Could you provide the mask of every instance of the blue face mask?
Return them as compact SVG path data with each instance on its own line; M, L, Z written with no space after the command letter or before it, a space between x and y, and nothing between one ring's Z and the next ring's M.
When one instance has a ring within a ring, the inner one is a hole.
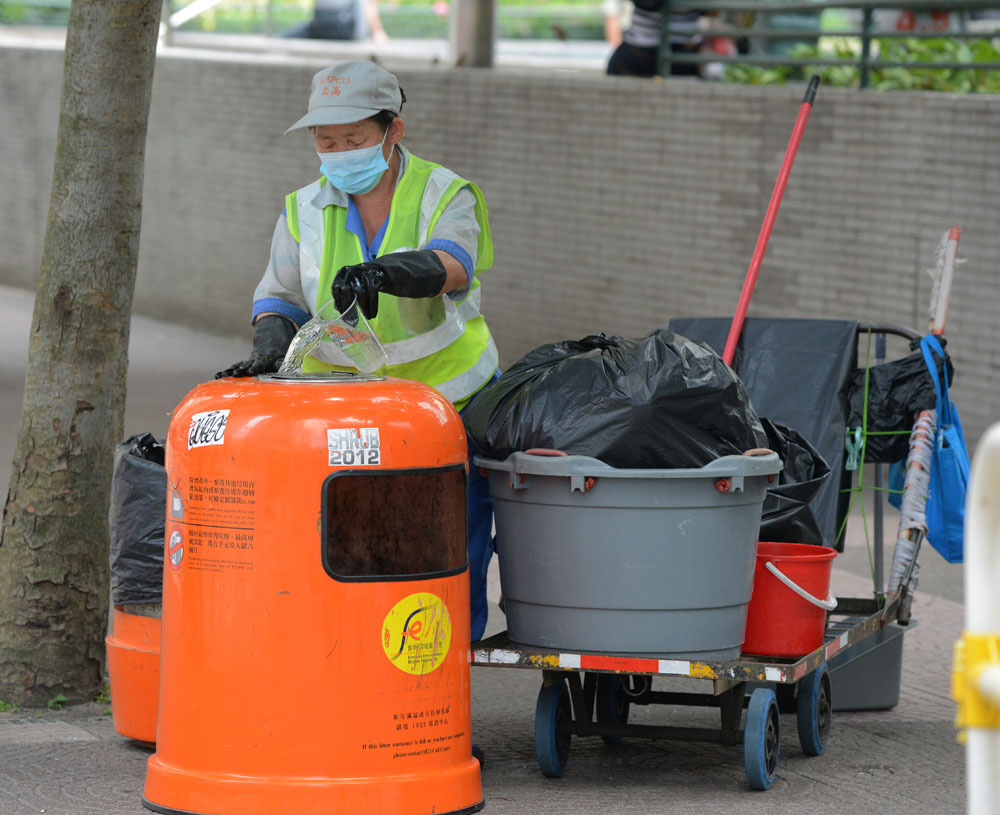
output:
M321 171L333 186L349 194L363 194L372 190L377 184L388 167L382 150L388 130L381 143L370 147L330 153L317 153L321 161Z

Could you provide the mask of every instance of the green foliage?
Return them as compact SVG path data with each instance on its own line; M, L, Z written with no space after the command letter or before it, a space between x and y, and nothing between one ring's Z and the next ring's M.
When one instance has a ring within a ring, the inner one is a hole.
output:
M109 704L111 700L109 683L104 683L102 691L93 700L98 703Z
M65 25L68 18L70 0L31 0L27 2L0 2L0 24L51 25Z
M499 0L497 10L498 37L521 39L603 39L603 10L600 0L556 0L552 2L533 0ZM391 38L447 38L449 29L448 2L429 0L380 0L378 5L383 24ZM268 25L267 0L226 0L183 25L180 30L236 34L264 34ZM0 1L0 24L33 24L66 25L70 0L23 0L19 2ZM272 0L270 26L277 35L311 18L313 0ZM189 4L190 0L174 0L173 8L176 12Z
M18 24L24 22L27 12L27 8L21 4L7 3L0 3L0 24Z
M969 68L934 68L888 67L870 69L870 87L879 90L928 90L961 93L1000 93L1000 71L974 68L977 63L1000 63L1000 41L980 40L968 42L945 38L927 39L910 39L880 38L872 41L872 54L882 61L907 63L918 62L969 63ZM768 85L800 80L817 73L826 86L857 87L860 83L860 69L855 65L780 66L765 67L745 65L727 65L725 81L747 84ZM815 46L798 46L787 55L793 59L835 58L857 62L860 58L860 43L838 41L833 47L822 52Z
M60 693L54 698L49 700L47 704L48 708L52 710L61 710L64 704L68 700L66 696Z
M908 89L946 91L961 93L983 92L990 93L1000 92L1000 71L969 68L913 69L901 67L874 70L872 76L872 87L880 89ZM979 40L968 42L942 38L918 40L888 40L881 47L880 54L882 59L889 61L913 62L917 61L928 62L939 61L944 62L977 63L1000 62L1000 46L997 41Z
M7 712L16 712L19 708L18 703L14 702L7 703L9 702L0 701L0 713Z
M500 38L543 39L603 39L603 10L599 0L559 0L555 2L538 2L534 0L500 0L497 10L497 31ZM429 0L395 0L378 3L379 13L387 33L392 38L447 38L449 29L448 3ZM183 26L180 30L263 34L267 25L266 0L228 0L198 16ZM273 32L280 33L311 18L312 0L274 0L271 21ZM175 0L175 10L187 4Z

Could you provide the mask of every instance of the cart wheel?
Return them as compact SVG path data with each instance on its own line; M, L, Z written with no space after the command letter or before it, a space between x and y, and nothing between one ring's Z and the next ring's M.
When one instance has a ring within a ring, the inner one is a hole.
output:
M743 745L745 770L751 789L758 790L766 790L770 788L774 779L779 761L780 745L779 740L780 728L778 708L774 691L769 688L757 688L752 693L746 714Z
M572 715L569 691L563 679L554 684L542 686L537 699L535 717L535 745L540 770L545 777L557 778L563 774L569 755L571 735L566 728L572 721Z
M797 702L797 725L799 738L802 749L806 755L815 756L821 755L824 751L831 727L832 713L831 685L829 672L825 664L798 681Z
M618 674L602 674L598 676L596 691L596 720L600 723L618 723L625 724L628 720L630 704L628 699L620 688L621 678ZM623 743L623 738L619 736L602 736L602 740L609 745L617 745Z

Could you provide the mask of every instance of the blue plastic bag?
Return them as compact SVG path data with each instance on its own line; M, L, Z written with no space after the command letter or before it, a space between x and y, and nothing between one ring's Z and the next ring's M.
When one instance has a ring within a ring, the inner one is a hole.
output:
M949 563L961 563L963 559L964 518L967 488L970 470L970 461L958 412L949 397L947 369L939 379L938 369L932 354L944 357L944 352L937 338L931 334L921 339L921 349L937 393L937 427L930 469L930 489L925 511L927 524L927 540Z
M900 509L902 505L902 494L905 484L906 466L907 462L905 458L890 465L888 473L888 503L897 509Z

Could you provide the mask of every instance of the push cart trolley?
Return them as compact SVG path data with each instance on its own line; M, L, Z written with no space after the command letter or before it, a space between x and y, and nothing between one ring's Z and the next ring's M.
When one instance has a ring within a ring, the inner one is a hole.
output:
M474 645L472 665L542 669L543 681L535 708L535 742L540 768L546 776L559 777L565 769L572 736L599 736L611 743L625 736L711 742L742 746L747 778L752 789L768 790L776 774L779 758L780 712L795 713L800 744L807 755L820 755L825 748L831 725L832 699L829 660L839 652L873 636L894 620L907 623L915 578L916 557L922 536L920 513L907 512L905 494L899 535L894 552L889 601L885 604L881 583L881 538L876 540L876 587L874 599L840 599L829 613L823 645L799 659L780 659L766 655L747 657L729 653L719 658L718 641L689 657L676 654L651 656L640 648L627 648L629 655L612 654L616 644L602 651L525 646L511 641L506 631ZM721 357L732 366L753 288L819 82L814 76L808 85L762 227ZM718 730L628 724L629 707L638 704L709 704L720 708L721 726ZM959 230L952 228L943 241L938 266L947 273L936 277L931 333L943 332ZM907 484L910 499L927 493L917 482L926 481L927 465L916 460L914 440L933 438L935 416L925 409L912 430ZM593 617L562 615L551 626L543 622L545 600L536 591L538 629L547 635L575 632ZM653 676L685 677L711 684L711 694L653 691ZM696 630L709 629L719 642L730 634L724 618L734 606L732 597L710 625L696 617ZM713 526L738 536L750 531L755 545L760 517L758 503L756 522L742 524L736 514ZM566 536L613 534L614 524L605 522L595 533L587 527L592 514L572 522ZM544 536L547 544L558 537L559 520L572 518L573 501L565 501L550 520ZM571 488L578 498L592 488L596 475L603 481L607 475L572 473ZM646 522L651 533L677 527L675 513L683 503L678 501L660 521ZM525 507L523 522L515 525L522 536L533 537L532 523L541 517L535 508ZM477 458L475 463L488 468L495 501L498 463ZM699 580L714 565L729 567L726 559L702 563L694 571ZM718 478L714 486L722 493L734 492L736 478ZM909 333L905 328L868 326L868 334ZM508 484L512 492L519 489L521 480L511 468ZM598 617L608 633L620 617ZM699 544L714 542L711 534L697 533ZM713 509L710 500L695 504L700 512ZM668 618L678 629L684 625L685 617ZM604 588L598 576L592 584L597 594ZM754 507L742 506L742 519ZM687 586L679 585L680 594L690 594ZM507 542L500 538L501 560ZM882 519L879 503L875 520ZM508 608L508 625L514 628ZM633 574L643 571L633 564ZM882 473L876 469L876 485Z
M888 596L883 593L881 524L876 524L874 555L876 566L876 590L873 598L839 598L829 611L822 644L810 653L795 659L763 655L709 656L620 652L616 645L602 651L527 645L512 640L507 630L473 644L472 665L542 670L534 724L535 746L540 769L548 777L560 777L566 768L572 736L598 736L611 745L626 737L708 742L741 747L749 787L764 791L771 786L778 768L781 714L794 714L802 752L813 757L822 754L828 741L833 710L829 661L872 638L892 623L908 624L917 546L901 554L897 544ZM718 706L721 719L720 728L663 726L629 723L629 711L634 705ZM911 329L893 325L872 325L857 330L882 337L889 333L910 340L920 336ZM653 678L685 679L684 690L653 690ZM596 479L576 477L575 492L581 501L603 475L595 472ZM497 479L493 487L508 482L511 491L526 487L513 465L508 478ZM530 523L516 528L521 537L534 537ZM589 532L587 520L569 535ZM479 458L476 463L496 468L498 463ZM500 536L497 547L502 551L506 540ZM912 431L920 433L920 419ZM491 480L503 474L492 471Z
M823 646L796 661L753 656L722 662L617 656L591 653L559 653L512 643L505 631L475 644L471 663L476 666L541 669L543 678L537 701L534 728L536 752L541 772L548 777L560 777L566 768L572 736L599 736L608 744L618 743L624 737L708 742L742 747L744 766L751 789L770 789L779 764L780 713L794 713L802 752L813 757L823 753L830 733L832 700L828 662L835 654L869 637L896 619L898 599L880 610L875 599L840 598L831 614ZM653 704L717 706L721 713L721 725L719 729L629 724L630 706ZM681 677L701 680L709 693L652 690L652 677Z

